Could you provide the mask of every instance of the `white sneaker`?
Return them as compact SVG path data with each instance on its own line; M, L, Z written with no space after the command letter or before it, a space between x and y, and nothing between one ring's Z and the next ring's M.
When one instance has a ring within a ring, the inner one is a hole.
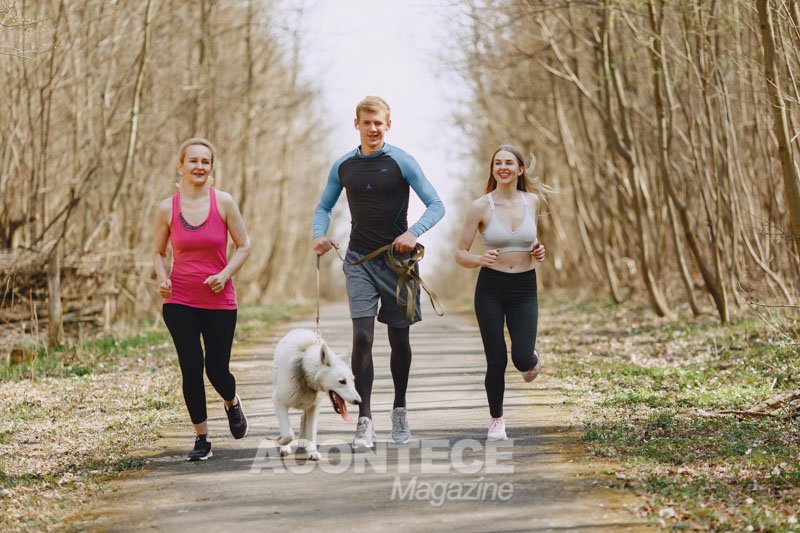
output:
M538 343L534 350L534 354L537 359L537 361L533 368L527 371L521 372L524 382L531 382L536 379L540 371L541 367L541 358L538 346Z
M392 417L392 426L391 437L393 442L401 444L409 442L410 438L410 430L407 418L407 411L405 407L398 407L393 409L391 419Z
M369 417L359 417L356 430L353 441L353 448L373 448L374 446L375 434L373 422Z
M501 417L499 418L492 418L489 428L487 436L487 441L501 441L508 440L505 429L505 420Z

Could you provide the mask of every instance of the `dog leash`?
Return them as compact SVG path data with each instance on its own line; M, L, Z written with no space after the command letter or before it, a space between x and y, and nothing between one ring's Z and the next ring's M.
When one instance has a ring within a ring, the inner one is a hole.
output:
M439 316L444 316L444 307L435 292L429 289L417 272L414 270L414 266L423 258L425 249L422 244L417 243L411 256L406 259L399 259L394 254L394 245L390 243L367 254L357 261L353 262L348 261L342 256L338 247L331 243L338 257L345 263L355 266L371 260L385 253L390 267L398 276L396 287L396 301L399 306L406 307L406 319L409 323L413 320L416 304L416 289L415 284L423 289L428 295L434 312ZM317 329L319 335L319 255L317 255L317 292L318 296ZM404 305L400 297L404 288L406 293L406 302Z
M317 336L317 340L321 341L320 314L320 260L321 256L317 254L316 259L316 280L317 298L316 327L315 332Z

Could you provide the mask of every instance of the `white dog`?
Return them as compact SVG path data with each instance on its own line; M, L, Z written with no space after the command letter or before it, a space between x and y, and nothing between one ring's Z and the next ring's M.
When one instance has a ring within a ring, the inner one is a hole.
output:
M279 444L281 457L292 454L291 443L295 437L290 425L288 408L302 409L299 446L304 446L309 460L317 461L321 458L316 446L316 437L319 412L325 393L329 396L335 411L346 420L350 420L347 403L360 404L361 398L354 386L354 376L348 364L336 355L314 331L306 329L294 329L283 337L276 346L273 367L273 401L280 428ZM344 358L350 358L349 349Z

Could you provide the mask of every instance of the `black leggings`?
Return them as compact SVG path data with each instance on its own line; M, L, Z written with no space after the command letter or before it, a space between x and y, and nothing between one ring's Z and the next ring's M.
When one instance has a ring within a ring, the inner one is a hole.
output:
M236 390L235 379L229 370L230 357L238 310L201 309L179 304L164 304L162 310L165 323L171 334L177 352L182 375L184 399L193 424L203 423L207 418L205 389L203 375L204 365L210 382L223 399L229 401L234 400ZM205 347L205 356L200 340L201 336Z
M507 325L511 341L511 352L513 364L519 371L524 372L533 368L537 362L534 350L537 332L538 310L536 278L535 270L518 273L507 273L481 267L476 285L474 303L475 311L484 347L487 364L485 385L491 416L497 418L503 415L504 375L507 364L507 351L504 333L504 321Z
M372 349L374 334L375 317L353 318L353 344L351 362L351 366L355 379L355 387L362 399L359 409L359 416L371 417L370 399L374 377L374 370L372 354ZM388 336L391 348L390 365L394 388L394 396L393 407L406 407L406 394L412 356L409 338L409 327L399 328L388 326Z

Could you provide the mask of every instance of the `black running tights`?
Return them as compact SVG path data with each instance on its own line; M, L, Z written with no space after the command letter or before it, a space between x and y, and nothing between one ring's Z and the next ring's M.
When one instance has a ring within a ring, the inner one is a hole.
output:
M177 352L182 375L184 399L193 424L198 424L207 420L206 399L203 375L204 368L211 384L224 400L230 401L234 399L236 390L235 379L229 370L230 357L237 316L237 310L216 310L196 308L179 304L163 304L164 320L171 334ZM205 356L201 340L201 336L205 347Z
M519 273L508 273L482 268L479 273L475 291L474 306L484 347L487 366L485 385L491 416L497 418L503 415L504 377L507 364L507 350L504 333L504 322L507 326L511 342L511 352L513 364L519 371L524 372L533 368L537 362L534 351L537 332L538 310L536 278L535 270Z
M359 416L371 417L370 399L374 377L374 370L372 352L375 317L353 318L353 343L351 367L355 377L355 386L363 401L359 406ZM393 407L406 407L406 394L412 356L409 338L409 327L398 328L387 325L391 350L390 363L391 372L394 385L394 398Z

